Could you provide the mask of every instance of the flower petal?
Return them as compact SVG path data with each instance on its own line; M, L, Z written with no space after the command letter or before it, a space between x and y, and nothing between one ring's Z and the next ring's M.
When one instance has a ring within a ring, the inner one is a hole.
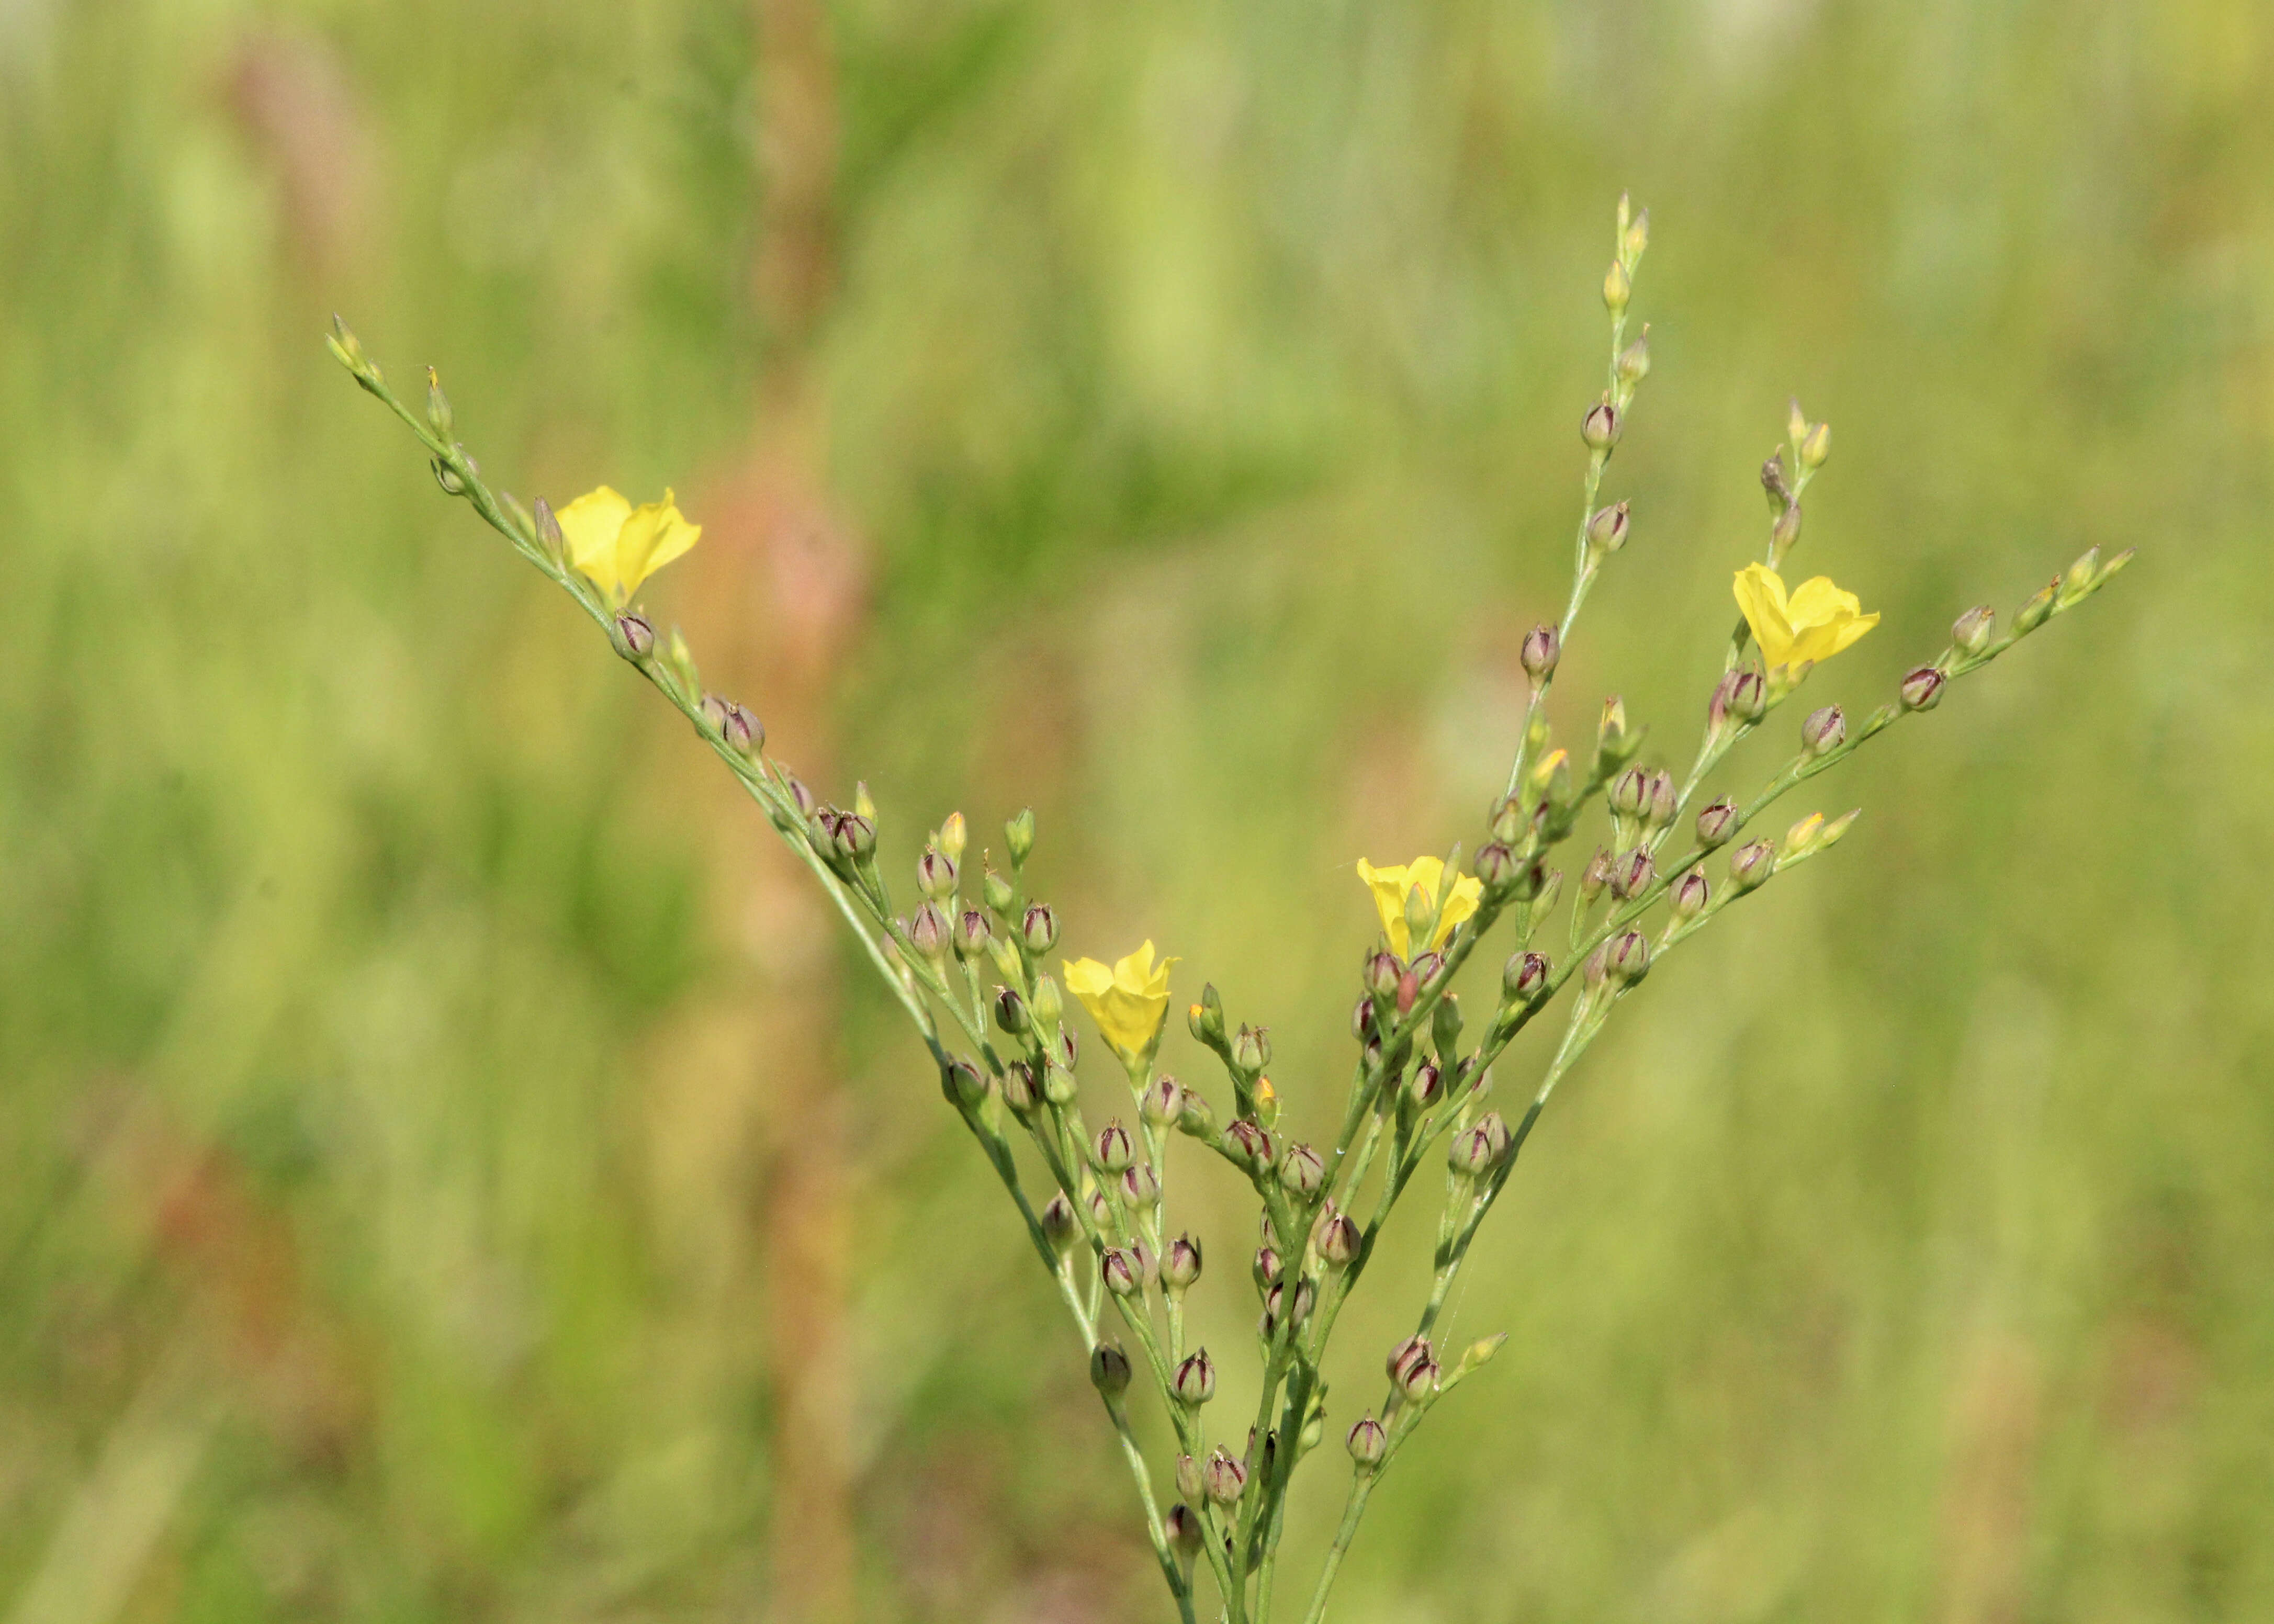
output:
M701 529L688 523L677 508L672 491L667 489L662 502L644 504L632 512L621 530L616 547L617 566L625 596L635 594L646 578L688 551L699 538Z
M1779 574L1758 561L1736 573L1732 592L1762 651L1765 663L1772 666L1788 662L1795 636L1784 584Z
M1408 936L1404 916L1404 899L1408 883L1406 865L1377 868L1361 858L1356 866L1359 877L1368 886L1392 951L1403 959L1408 952Z
M631 504L617 492L604 485L568 503L556 513L570 563L614 599L621 582L616 565L616 547L619 538L632 511Z
M1456 880L1441 913L1432 943L1433 949L1442 949L1461 922L1476 914L1481 893L1481 881L1473 876L1465 876Z

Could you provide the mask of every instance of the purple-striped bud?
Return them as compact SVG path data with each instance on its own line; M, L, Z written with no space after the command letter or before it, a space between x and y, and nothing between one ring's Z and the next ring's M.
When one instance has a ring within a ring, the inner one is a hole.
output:
M1725 844L1736 831L1741 822L1738 809L1733 801L1725 796L1717 799L1699 812L1696 823L1697 838L1700 846L1709 851Z
M1314 1198L1324 1184L1326 1174L1323 1157L1309 1145L1297 1144L1289 1147L1280 1162L1278 1172L1281 1184L1291 1193L1306 1201Z
M1091 1161L1099 1171L1111 1175L1118 1174L1130 1168L1133 1160L1133 1149L1131 1136L1116 1118L1109 1123L1096 1134L1091 1149Z
M1810 713L1803 724L1801 738L1803 753L1811 757L1819 756L1839 748L1846 737L1846 725L1843 712L1838 705L1827 705Z
M1104 1341L1093 1349L1089 1363L1090 1378L1095 1387L1110 1403L1115 1401L1126 1390L1132 1378L1132 1366L1126 1354L1118 1343Z
M1527 1003L1538 996L1545 986L1552 966L1546 956L1534 951L1522 951L1511 956L1504 966L1502 980L1504 996L1512 1002Z
M1904 710L1909 711L1929 711L1939 703L1946 683L1944 673L1932 665L1923 665L1913 670L1905 676L1899 686L1899 696Z
M1101 1259L1101 1274L1105 1288L1118 1297L1133 1296L1141 1289L1141 1276L1137 1259L1131 1250L1118 1247L1106 1249Z
M1622 985L1631 985L1644 977L1649 966L1650 952L1648 942L1639 932L1630 930L1613 938L1605 947L1605 968L1609 978Z
M1686 922L1698 917L1704 912L1710 899L1710 888L1702 872L1692 868L1676 882L1671 891L1669 906L1675 919Z
M1187 1289L1200 1278L1202 1267L1201 1246L1198 1237L1187 1232L1170 1243L1161 1265L1161 1278L1163 1286L1177 1291Z
M1243 1494L1247 1480L1247 1469L1220 1446L1211 1455L1203 1470L1204 1489L1209 1499L1219 1506L1229 1507L1237 1503Z
M1175 1369L1171 1386L1178 1400L1188 1407L1198 1407L1214 1397L1216 1383L1215 1367L1204 1348L1186 1358Z
M1021 923L1022 938L1029 953L1037 957L1048 953L1057 942L1058 930L1053 910L1046 904L1035 903L1027 909Z
M1773 873L1776 854L1773 845L1765 840L1756 840L1738 848L1729 858L1730 878L1740 894L1749 891L1764 883Z
M1553 673L1560 659L1560 635L1555 625L1542 624L1535 627L1525 635L1520 648L1519 662L1536 688Z
M1630 900L1648 891L1656 877L1654 861L1648 848L1638 846L1615 860L1611 869L1610 886L1615 897L1621 900Z
M1379 1466L1386 1455L1388 1439L1383 1426L1369 1414L1354 1423L1346 1437L1346 1447L1352 1458L1360 1470L1370 1470Z
M1140 1117L1148 1124L1156 1128L1168 1126L1178 1121L1184 1107L1185 1094L1181 1086L1172 1075L1163 1073L1156 1076L1148 1086L1139 1102Z

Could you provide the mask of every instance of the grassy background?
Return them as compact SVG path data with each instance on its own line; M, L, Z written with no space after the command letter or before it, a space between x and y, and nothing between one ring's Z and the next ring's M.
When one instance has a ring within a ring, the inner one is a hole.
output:
M777 968L794 929L740 902L761 829L571 613L453 504L318 345L337 308L399 380L436 360L486 470L523 495L673 485L712 541L649 600L765 658L772 625L716 605L776 432L872 585L817 695L747 692L789 759L876 786L895 858L955 805L983 831L1031 801L1070 950L1111 956L1148 934L1274 1032L1297 1125L1329 1132L1367 905L1346 865L1472 839L1510 744L1520 632L1560 604L1613 200L1631 186L1655 226L1638 296L1657 363L1612 474L1637 527L1563 671L1567 727L1613 689L1683 753L1763 517L1753 474L1794 390L1836 430L1803 553L1886 616L1810 694L1868 710L1972 601L2012 606L2088 544L2142 550L2120 586L1859 759L1823 803L1870 808L1850 840L1660 971L1556 1106L1470 1272L1457 1328L1512 1333L1504 1356L1404 1458L1346 1569L1345 1617L1385 1620L2241 1620L2274 1615L2274 944L2257 890L2274 821L2265 530L2274 445L2274 19L2250 0L1622 0L1617 4L835 0L801 44L779 0L8 1L0 4L0 476L9 505L0 682L0 1602L11 1620L1125 1620L1163 1617L1078 1354L914 1044L865 986L811 999ZM762 1211L825 1131L846 1171L815 1212L840 1259L829 1327L787 1312ZM783 1393L820 1391L841 1495L836 1599L801 1600ZM1216 1241L1197 1321L1219 1350L1246 1341L1243 1206L1201 1173L1177 1204ZM767 1066L728 1080L707 1046L767 997L783 1065L820 1062L841 1119L774 1109ZM1333 1413L1347 1423L1421 1295L1395 1259L1348 1316ZM799 151L829 224L818 293L767 281ZM1297 1573L1325 1542L1342 1471L1322 1456L1290 1524Z

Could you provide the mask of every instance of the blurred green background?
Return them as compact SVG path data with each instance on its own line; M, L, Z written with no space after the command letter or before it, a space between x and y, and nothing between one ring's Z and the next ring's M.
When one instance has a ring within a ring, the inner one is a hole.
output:
M1973 601L2012 608L2087 545L2142 549L2129 575L1792 808L1869 808L1849 842L1665 965L1556 1103L1470 1270L1456 1332L1513 1339L1400 1461L1348 1564L1340 1617L1375 1620L2240 1620L2274 1617L2274 942L2259 889L2274 816L2266 519L2274 455L2274 15L2255 0L1621 0L1067 4L1045 0L0 0L0 454L8 611L0 645L0 1616L11 1624L147 1620L1126 1620L1168 1616L1073 1339L924 1060L674 718L459 504L320 348L335 309L403 385L436 362L487 475L523 497L674 486L707 541L649 590L828 794L868 778L898 861L954 806L979 832L1031 802L1068 951L1113 957L1147 935L1273 1034L1297 1129L1330 1135L1368 906L1347 865L1473 841L1512 741L1521 631L1561 605L1617 193L1653 210L1638 299L1656 362L1606 488L1635 502L1635 530L1563 665L1558 721L1582 730L1608 691L1686 762L1790 391L1836 430L1801 554L1886 615L1809 693L1868 710ZM1225 1357L1224 1413L1252 1402L1246 1205L1187 1155L1171 1214L1212 1238L1195 1323ZM1337 1428L1375 1399L1381 1354L1412 1322L1434 1201L1427 1179L1337 1341ZM1322 1551L1345 1477L1329 1450L1296 1496L1291 1573ZM1739 756L1736 789L1783 758L1781 736Z

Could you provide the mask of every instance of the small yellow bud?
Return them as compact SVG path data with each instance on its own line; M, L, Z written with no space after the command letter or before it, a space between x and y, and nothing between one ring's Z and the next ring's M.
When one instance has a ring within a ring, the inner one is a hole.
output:
M951 813L942 824L936 838L937 847L953 862L960 863L968 837L966 821L959 810Z
M1796 823L1788 830L1781 845L1781 854L1786 860L1803 854L1819 846L1826 822L1820 812L1811 814Z
M1630 297L1630 281L1623 265L1615 260L1606 274L1603 284L1603 299L1608 309L1615 315L1622 314L1627 307Z

